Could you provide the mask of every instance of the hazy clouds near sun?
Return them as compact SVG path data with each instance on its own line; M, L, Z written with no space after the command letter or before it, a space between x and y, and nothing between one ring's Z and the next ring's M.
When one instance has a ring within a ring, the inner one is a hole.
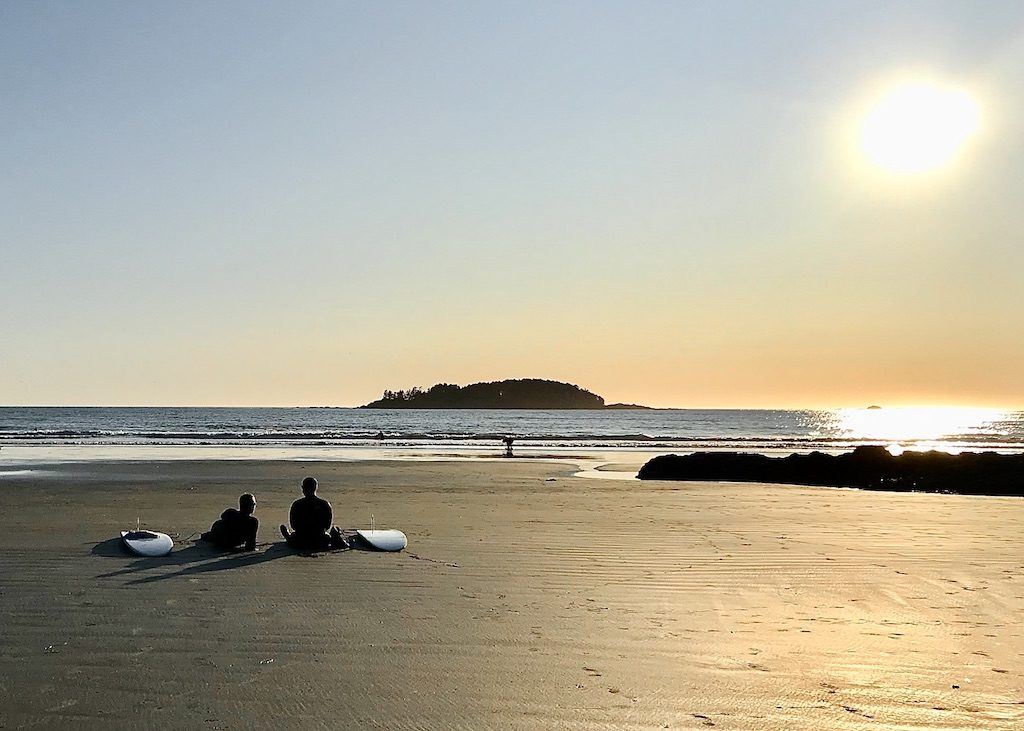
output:
M803 405L930 402L1024 405L1024 245L1024 8L1017 3L710 5L588 4L531 5L291 4L9 4L0 8L0 277L0 403L349 404L370 400L385 388L531 375L571 380L613 399L682 406ZM873 88L900 73L921 74L966 89L978 98L982 132L955 164L914 181L867 174L849 158L851 112Z

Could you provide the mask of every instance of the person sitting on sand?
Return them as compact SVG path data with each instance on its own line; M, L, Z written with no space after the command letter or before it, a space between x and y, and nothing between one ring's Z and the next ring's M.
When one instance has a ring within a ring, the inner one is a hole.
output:
M253 514L257 504L254 495L246 493L239 497L239 509L229 508L224 511L219 519L213 523L210 531L202 534L201 539L227 549L238 549L241 545L241 550L248 551L255 550L259 521Z
M347 548L348 544L342 536L339 529L333 525L333 513L331 503L315 495L317 488L317 479L307 476L300 485L304 496L292 503L289 515L291 531L283 523L280 527L281 533L289 545L300 550L321 550Z

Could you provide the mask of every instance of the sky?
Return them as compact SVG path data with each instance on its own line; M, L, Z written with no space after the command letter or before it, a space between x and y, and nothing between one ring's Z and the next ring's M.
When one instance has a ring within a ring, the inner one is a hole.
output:
M521 377L572 381L612 400L684 407L811 407L934 403L1024 408L1024 5L1018 2L815 2L536 2L492 3L44 2L0 4L0 405L355 405L377 398L381 390ZM907 177L870 167L857 155L855 124L880 88L908 77L956 86L978 103L980 128L952 162L928 174Z

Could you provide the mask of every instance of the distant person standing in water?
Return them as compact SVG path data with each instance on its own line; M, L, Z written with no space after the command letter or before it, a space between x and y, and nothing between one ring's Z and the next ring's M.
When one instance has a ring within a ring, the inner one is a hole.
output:
M513 457L513 444L515 440L514 436L508 435L510 436L505 436L502 440L505 445L506 449L505 453L505 457Z
M255 550L259 521L253 514L257 504L254 495L250 493L245 493L239 497L239 509L229 508L224 511L208 532L202 534L201 539L226 549L239 549L249 551Z
M333 512L331 504L315 494L318 486L316 478L306 476L301 485L303 496L292 504L289 515L291 530L284 523L280 527L282 535L291 547L301 550L323 550L349 547L338 528L333 525Z

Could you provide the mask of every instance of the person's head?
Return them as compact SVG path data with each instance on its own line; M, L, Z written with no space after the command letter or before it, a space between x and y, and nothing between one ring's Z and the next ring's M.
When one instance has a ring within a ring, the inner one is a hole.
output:
M306 477L302 482L301 487L303 494L308 497L314 495L317 489L317 480L312 477Z
M255 510L257 502L254 495L250 493L245 493L240 496L239 503L240 512L245 515L251 515Z

